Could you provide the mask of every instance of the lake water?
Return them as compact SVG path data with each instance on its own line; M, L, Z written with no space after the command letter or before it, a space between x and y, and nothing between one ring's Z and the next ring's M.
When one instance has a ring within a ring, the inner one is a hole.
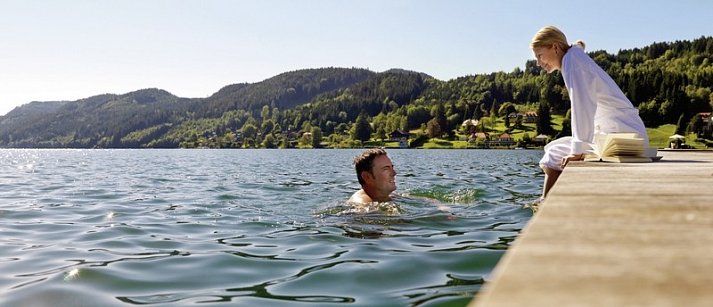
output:
M400 198L401 215L343 213L344 201L359 188L350 160L362 150L38 150L0 149L0 306L192 306L464 306L476 294L506 249L533 214L525 207L540 195L542 174L537 164L542 152L535 150L388 150L397 172L398 192L411 195ZM437 211L434 201L448 204L450 212Z

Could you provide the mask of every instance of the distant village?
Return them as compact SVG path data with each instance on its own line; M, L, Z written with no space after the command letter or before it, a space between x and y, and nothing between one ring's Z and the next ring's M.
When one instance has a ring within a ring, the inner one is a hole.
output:
M484 149L497 148L514 148L517 142L512 135L506 132L500 133L494 133L477 131L480 124L479 120L471 119L467 119L461 124L463 131L466 131L467 135L468 148ZM533 124L537 122L538 116L536 112L530 111L531 112L517 113L514 112L507 115L511 122L518 124L523 123ZM395 130L389 134L389 142L398 142L400 148L409 148L410 133L402 130ZM544 146L550 137L546 135L540 134L531 139L528 145L535 146Z
M516 140L511 133L503 132L484 132L480 120L468 119L461 123L462 138L468 143L466 148L481 149L510 149L520 147L543 147L551 140L551 136L540 134L526 140ZM206 133L205 137L208 141L207 143L220 148L242 148L244 141L241 131L233 132L233 138L220 137L214 132ZM387 134L387 139L381 140L385 143L396 143L396 148L414 148L413 141L416 137L424 137L422 133L412 133L397 129ZM508 120L516 127L521 127L525 124L533 125L538 121L538 114L532 110L527 112L513 113L508 114ZM286 148L298 148L300 143L308 143L313 136L311 132L287 131L282 136L288 144ZM699 135L711 135L713 131L713 125L711 121L711 111L697 114L702 120L701 128L695 132ZM668 147L675 149L691 148L685 141L685 136L674 134L669 139ZM363 147L371 147L374 145L367 145Z

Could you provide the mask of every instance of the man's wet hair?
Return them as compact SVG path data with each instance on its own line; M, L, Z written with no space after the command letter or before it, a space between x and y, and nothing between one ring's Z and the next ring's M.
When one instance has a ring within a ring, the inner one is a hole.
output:
M364 186L365 182L360 175L362 171L371 171L373 166L373 162L376 157L383 155L387 155L387 152L382 148L372 148L374 149L369 149L354 157L353 161L358 179L359 183Z

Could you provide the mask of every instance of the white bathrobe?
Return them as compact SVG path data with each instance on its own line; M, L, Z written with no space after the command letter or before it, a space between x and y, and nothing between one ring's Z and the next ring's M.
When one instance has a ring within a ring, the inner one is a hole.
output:
M649 142L645 127L636 109L610 76L589 57L579 45L574 45L568 49L562 60L561 72L571 101L571 117L572 137L564 137L556 140L545 146L545 153L539 164L551 169L562 170L561 163L562 158L570 154L578 154L585 153L591 150L595 134L601 133L605 134L615 132L637 132L644 140L644 145Z

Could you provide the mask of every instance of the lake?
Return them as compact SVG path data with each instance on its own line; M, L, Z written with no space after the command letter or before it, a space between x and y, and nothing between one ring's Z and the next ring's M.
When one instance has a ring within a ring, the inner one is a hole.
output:
M476 294L514 238L533 215L526 206L541 194L542 173L537 164L542 150L388 150L397 172L399 214L371 213L358 215L344 210L346 199L359 188L351 159L363 150L159 150L104 150L2 149L0 155L0 306L122 306L139 305L162 306L464 306ZM435 203L447 204L449 212L437 211Z

